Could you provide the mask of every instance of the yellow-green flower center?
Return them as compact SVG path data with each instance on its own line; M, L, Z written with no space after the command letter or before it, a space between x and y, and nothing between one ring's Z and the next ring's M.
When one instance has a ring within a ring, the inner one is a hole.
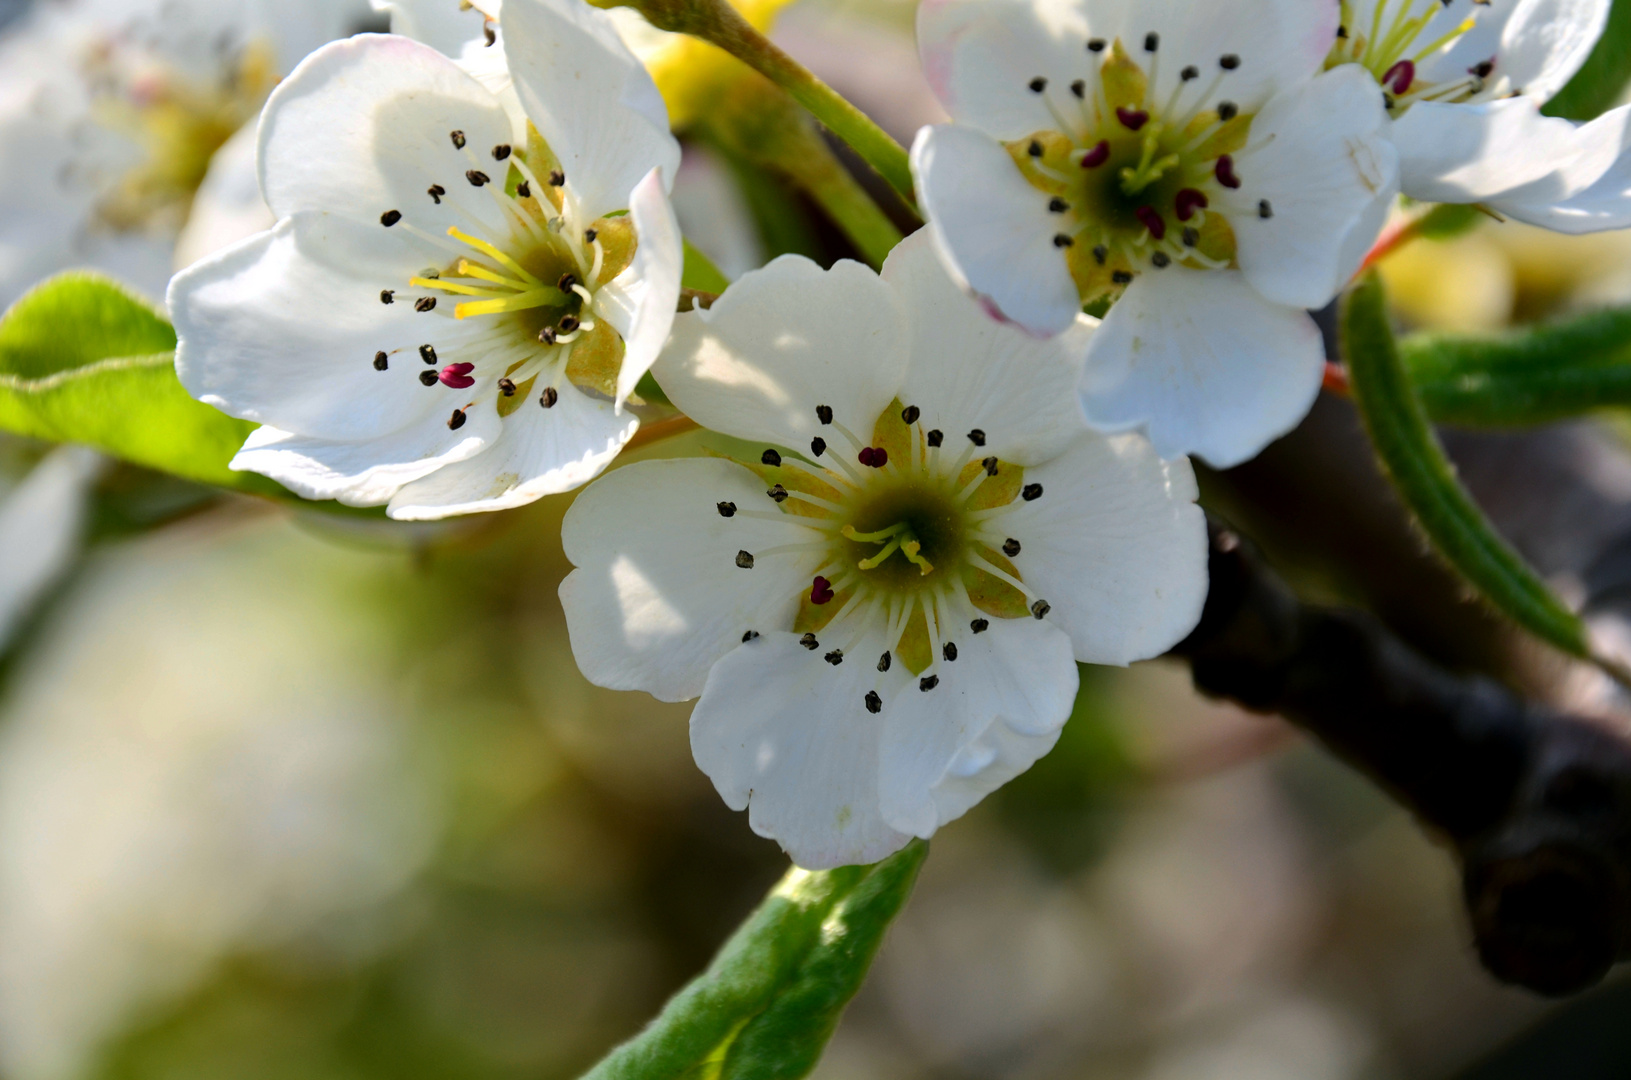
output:
M925 430L917 409L896 401L874 423L865 443L823 404L815 409L824 433L812 441L809 458L795 458L770 448L751 468L760 475L776 508L756 510L720 503L720 514L791 520L809 529L809 541L764 551L738 553L738 565L751 569L763 558L800 558L811 568L791 630L836 666L863 636L881 631L888 645L880 671L897 662L916 675L940 659L956 658L956 638L984 632L991 618L1043 617L1048 604L1031 594L1016 563L1022 544L1004 532L1004 519L1016 507L1043 497L1042 485L1025 482L1025 470L986 452L987 434L977 429L958 437L951 447L943 430Z
M1233 231L1217 208L1229 191L1241 187L1234 156L1246 147L1253 118L1227 97L1228 75L1240 67L1239 57L1227 54L1206 65L1185 64L1173 89L1159 99L1155 87L1161 59L1159 35L1149 34L1143 43L1146 66L1134 60L1121 41L1089 40L1085 59L1091 75L1061 88L1038 76L1027 88L1045 102L1057 125L1010 144L1009 151L1026 179L1045 196L1059 226L1053 242L1063 252L1084 302L1115 298L1140 273L1163 270L1177 263L1197 269L1233 266L1237 250Z

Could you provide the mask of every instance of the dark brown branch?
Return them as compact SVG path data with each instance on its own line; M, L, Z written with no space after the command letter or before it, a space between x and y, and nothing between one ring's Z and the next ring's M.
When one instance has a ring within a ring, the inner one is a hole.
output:
M1212 589L1199 627L1175 652L1190 660L1196 688L1259 711L1280 713L1375 780L1454 846L1463 867L1464 894L1482 961L1496 977L1550 995L1573 993L1599 982L1617 960L1631 959L1631 745L1595 721L1531 705L1489 679L1454 675L1422 657L1365 613L1304 605L1234 534L1214 526L1211 559Z

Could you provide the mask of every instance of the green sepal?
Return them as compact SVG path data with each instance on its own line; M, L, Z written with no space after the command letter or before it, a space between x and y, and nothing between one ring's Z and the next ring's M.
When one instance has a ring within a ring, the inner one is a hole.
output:
M705 973L679 992L643 1032L621 1046L587 1074L584 1080L790 1080L809 1074L870 966L886 928L904 906L929 847L916 839L901 851L877 864L817 872L792 869L723 947Z
M1351 291L1342 306L1342 342L1353 394L1377 455L1403 501L1438 553L1495 608L1540 638L1575 656L1590 655L1583 625L1500 536L1456 478L1411 383L1388 321L1385 289L1374 270Z

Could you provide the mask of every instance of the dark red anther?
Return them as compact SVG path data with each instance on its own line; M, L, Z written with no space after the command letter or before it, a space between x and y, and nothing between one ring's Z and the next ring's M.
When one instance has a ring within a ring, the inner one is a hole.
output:
M1086 152L1081 161L1081 167L1088 169L1096 168L1102 165L1110 158L1110 143L1106 140L1102 140L1092 149Z
M1135 216L1145 225L1154 240L1159 241L1163 240L1166 234L1166 225L1160 213L1148 205L1139 207L1135 211Z
M456 363L446 367L441 371L439 378L442 383L449 388L460 389L468 388L474 384L475 380L469 377L469 373L474 370L474 365L469 363Z
M1218 182L1226 188L1237 189L1241 187L1241 182L1234 170L1234 163L1232 157L1226 154L1218 158L1215 167L1215 174Z
M810 596L811 602L816 605L824 605L832 601L835 595L829 580L821 576L816 576L814 580Z
M1179 221L1186 222L1192 218L1197 209L1204 209L1209 207L1208 197L1201 191L1191 188L1185 188L1178 192L1175 199L1176 215Z
M1147 111L1130 109L1126 107L1118 107L1115 112L1122 125L1132 131L1138 131L1149 121L1150 115Z
M1405 59L1399 61L1389 68L1382 80L1383 86L1390 86L1395 94L1403 94L1407 92L1414 81L1416 68L1413 61Z
M888 458L887 451L883 448L875 448L869 447L861 450L858 456L860 464L875 468L882 468L887 464Z

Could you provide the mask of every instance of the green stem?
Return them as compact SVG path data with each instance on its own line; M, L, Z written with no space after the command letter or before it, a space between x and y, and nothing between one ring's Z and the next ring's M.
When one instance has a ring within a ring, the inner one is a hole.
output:
M787 94L757 74L749 74L721 98L704 128L716 145L771 172L810 197L841 230L874 269L880 269L889 252L903 239L900 231L846 167L804 110Z
M872 199L865 189L823 143L816 152L802 155L803 168L788 174L790 179L805 191L844 233L874 269L881 269L888 254L902 239L902 233Z
M659 29L692 35L725 50L780 86L839 138L848 144L891 185L911 209L915 209L914 191L907 151L872 120L772 42L726 0L590 0L599 7L630 6L642 12L646 19Z

